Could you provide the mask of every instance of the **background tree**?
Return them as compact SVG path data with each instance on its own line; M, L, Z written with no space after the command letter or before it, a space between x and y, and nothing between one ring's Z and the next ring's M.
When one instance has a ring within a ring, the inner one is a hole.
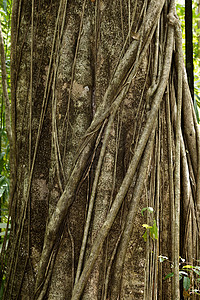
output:
M186 42L186 72L187 70L188 81L192 97L193 99L194 97L194 77L193 58L193 13L192 0L188 0L190 1L185 1L185 22Z
M198 127L183 65L181 28L175 13L175 1L140 0L118 1L41 1L13 0L11 61L12 103L11 177L12 181L10 196L11 220L11 230L7 255L2 253L1 262L6 263L6 280L3 299L132 299L179 299L179 256L184 257L188 263L197 265L199 246L199 233L198 229L200 204L199 187L199 138ZM158 259L160 254L167 256L173 264L174 280L163 280L164 276L171 272L170 264L159 264ZM153 207L154 215L147 208L146 244L142 239L144 218L139 211L146 207ZM186 291L193 294L198 290L194 277L192 283Z
M183 39L183 51L186 57L187 56L189 70L188 69L187 73L190 78L189 81L193 82L194 79L194 106L197 118L199 124L199 115L200 95L200 83L199 79L200 75L199 71L200 61L200 49L199 45L200 38L199 40L200 32L200 23L199 12L200 14L199 5L199 0L189 1L185 2L187 6L186 8L183 0L177 0L177 12L181 22L182 31ZM185 19L188 18L188 21L186 21L189 25L185 24ZM193 90L193 83L189 90ZM187 55L186 52L186 43L187 45ZM187 38L186 35L186 29L187 31ZM188 42L185 41L188 39ZM186 60L185 63L187 64ZM193 73L194 70L194 75ZM193 63L192 62L193 59Z
M9 213L8 212L9 185L9 176L10 172L9 163L9 147L10 149L6 127L10 128L9 109L6 115L5 108L8 103L9 105L10 97L10 43L11 35L10 37L11 19L11 1L0 1L0 55L1 59L0 76L0 80L2 84L0 87L0 151L0 249L5 248L7 243L8 231L5 236L7 225L9 226L8 217ZM3 285L2 283L0 293L0 298L2 297ZM2 278L2 271L1 274L1 280ZM3 46L5 41L5 47ZM6 102L4 98L8 100Z

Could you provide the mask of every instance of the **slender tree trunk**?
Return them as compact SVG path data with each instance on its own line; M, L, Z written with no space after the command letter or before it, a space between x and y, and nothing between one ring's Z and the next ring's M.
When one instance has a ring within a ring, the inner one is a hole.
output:
M12 226L7 254L6 282L3 299L74 299L146 299L178 299L182 293L179 288L179 256L186 258L187 262L194 264L198 258L198 210L200 206L199 189L199 133L183 64L180 40L180 25L175 13L175 1L140 0L114 1L88 0L66 1L13 0L12 32L12 128L16 166L10 201ZM145 231L144 223L158 228L158 233L147 230L146 243L142 237ZM153 207L153 214L145 212L143 217L140 211L146 207ZM159 263L159 255L167 256L170 262ZM174 279L162 280L166 275L174 271Z
M193 15L192 0L187 0L189 1L185 1L185 45L186 51L185 55L186 59L186 68L188 80L189 85L191 94L193 99L194 99L194 75L193 56Z

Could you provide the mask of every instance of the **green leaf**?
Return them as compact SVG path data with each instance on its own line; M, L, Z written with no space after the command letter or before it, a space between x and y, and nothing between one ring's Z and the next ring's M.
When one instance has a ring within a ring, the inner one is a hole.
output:
M141 212L142 216L144 216L143 212L147 210L148 212L153 213L153 208L151 207L146 207L142 209Z
M3 7L5 12L7 13L7 0L3 0Z
M7 228L7 223L0 223L0 227L1 229L6 228ZM10 229L10 224L9 227Z
M4 187L0 187L0 196L1 198L4 193L6 188Z
M186 291L190 288L190 278L188 277L184 277L183 280L183 286Z
M144 207L141 211L142 216L144 216L143 212L147 210L147 206L145 209Z
M165 280L169 278L174 276L174 273L169 273L169 275L168 273L164 279Z
M183 271L179 271L179 274L186 276L188 276L188 273Z
M191 265L187 265L183 266L183 269L193 269L193 266Z
M143 238L146 243L147 239L147 231L145 231L145 232L142 237L143 237Z
M168 257L160 255L159 257L158 255L159 260L161 263L165 261L166 260L168 260Z
M142 224L142 226L146 228L147 229L149 229L153 227L147 224Z
M153 239L158 239L158 228L156 224L156 220L155 219L152 227L150 230L150 234Z
M153 211L153 207L147 207L148 212L153 213L154 209Z

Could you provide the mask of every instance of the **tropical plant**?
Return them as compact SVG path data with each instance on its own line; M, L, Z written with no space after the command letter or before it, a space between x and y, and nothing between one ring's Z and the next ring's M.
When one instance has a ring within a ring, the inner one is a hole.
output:
M155 218L152 221L152 225L146 224L141 225L146 229L145 232L142 237L143 237L143 238L146 243L148 236L153 240L157 240L158 238L158 229ZM150 213L153 213L153 208L151 207L146 207L144 208L143 208L141 212L143 217L144 210L145 211L146 211Z
M9 175L10 171L9 160L9 143L6 130L5 113L5 102L3 96L3 89L1 84L0 89L0 200L0 232L1 242L0 247L1 247L5 231L6 226L7 228L8 210L9 186ZM4 1L6 0L0 0L0 19L3 37L4 43L5 59L6 63L7 79L7 90L10 99L11 90L10 92L10 56L11 34L11 15L12 1L10 0ZM2 82L2 69L0 66L0 82Z
M200 121L199 117L200 97L200 6L199 1L196 0L192 2L192 11L193 15L192 16L193 20L192 24L193 30L193 56L194 76L194 108L196 113L198 124ZM181 22L182 36L183 53L185 53L186 48L185 33L185 5L183 1L177 1L176 8L178 16Z
M193 265L185 262L185 259L180 257L179 279L181 282L182 280L183 288L183 296L185 297L189 297L195 294L200 296L200 266L197 265ZM167 256L161 255L159 255L158 258L160 263L167 262L171 264L171 268L173 267L173 263L169 260ZM172 273L168 273L165 277L164 280L166 280L174 276L174 272L170 272Z

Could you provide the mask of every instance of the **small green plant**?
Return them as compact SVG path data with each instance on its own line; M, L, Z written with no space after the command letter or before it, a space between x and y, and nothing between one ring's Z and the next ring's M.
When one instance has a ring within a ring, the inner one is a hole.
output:
M158 228L156 222L155 218L154 220L153 218L153 225L145 224L142 225L146 230L142 237L143 237L143 238L146 243L147 239L148 233L149 235L152 239L153 240L158 239ZM147 212L153 213L153 208L151 207L146 207L144 208L143 208L141 212L142 216L144 216L144 211L149 211Z
M187 295L188 297L193 294L200 295L200 266L195 266L188 264L186 265L185 265L179 269L179 280L181 280L183 281L183 285L184 291L183 290L184 295ZM161 255L158 256L160 262L163 263L161 262L167 261L171 263L168 259L168 257ZM174 272L171 272L165 276L164 280L166 280L174 276ZM186 260L180 257L181 262L184 263L185 261ZM192 284L192 280L193 278L193 282Z

